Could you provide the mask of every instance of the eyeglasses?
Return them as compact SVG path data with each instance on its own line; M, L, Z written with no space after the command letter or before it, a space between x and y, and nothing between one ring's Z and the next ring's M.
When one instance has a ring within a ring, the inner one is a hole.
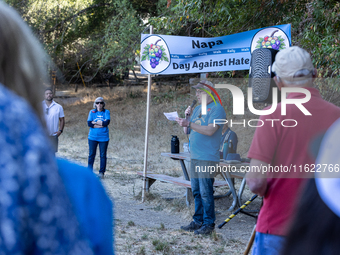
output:
M95 104L104 104L104 102L95 102Z

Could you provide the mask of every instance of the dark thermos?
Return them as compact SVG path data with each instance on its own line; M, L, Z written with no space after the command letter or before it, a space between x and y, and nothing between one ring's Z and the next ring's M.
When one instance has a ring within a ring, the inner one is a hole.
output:
M179 144L180 146L179 139L177 137L177 136L172 135L171 144L171 153L179 153Z

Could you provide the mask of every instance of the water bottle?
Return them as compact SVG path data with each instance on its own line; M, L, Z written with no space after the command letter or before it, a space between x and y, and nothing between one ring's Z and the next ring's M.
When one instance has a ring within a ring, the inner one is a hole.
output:
M171 144L171 153L179 153L179 144L180 146L179 139L177 137L177 136L172 135Z

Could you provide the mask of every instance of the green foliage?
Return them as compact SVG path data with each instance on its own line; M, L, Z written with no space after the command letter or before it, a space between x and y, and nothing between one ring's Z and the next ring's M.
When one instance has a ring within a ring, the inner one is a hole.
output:
M171 249L171 248L168 242L164 241L164 242L160 240L156 239L157 240L153 240L152 243L155 247L155 250L158 251L163 251L164 253L168 253Z
M201 37L215 37L238 33L258 28L290 23L292 27L292 45L297 45L304 48L312 54L314 63L318 70L320 77L340 77L340 39L340 5L338 1L330 0L282 0L276 1L260 0L172 0L169 8L167 8L167 0L152 1L148 0L34 0L27 1L14 0L5 0L12 6L17 9L43 43L52 60L68 79L78 73L77 62L81 66L83 75L91 78L98 74L105 74L110 73L119 74L134 67L136 56L140 54L140 36L149 24L153 25L155 33L160 34L177 35ZM142 60L151 60L146 47L142 53ZM219 73L220 76L235 77L235 72ZM162 56L161 61L170 61L166 56ZM258 48L262 45L264 38L260 38ZM280 44L281 49L287 45Z
M306 15L304 25L303 32L300 43L312 52L314 62L318 70L320 77L340 77L340 61L339 63L340 49L340 3L337 1L314 1L309 6L309 11Z
M133 98L133 99L137 98L141 98L143 95L142 91L138 90L134 91L131 90L127 92L127 97L129 98Z
M143 17L153 16L157 15L157 2L159 1L145 0L130 0L130 2L133 8Z
M145 246L141 246L143 247L140 247L139 252L138 250L137 255L145 255L146 253L146 251Z
M128 226L135 226L135 223L133 221L129 221L128 224Z
M254 29L288 23L292 24L292 45L297 45L303 47L312 54L314 63L318 69L321 76L326 77L330 76L335 77L340 77L339 47L340 15L338 1L304 0L299 0L261 1L255 0L251 1L241 0L216 0L212 1L204 0L180 0L173 1L166 15L150 18L150 23L155 26L156 33L163 34L204 37L214 37L227 35L237 33ZM165 9L166 3L164 0L163 5L163 9ZM280 45L281 50L285 45Z
M97 34L95 40L90 43L97 45L93 58L97 60L99 64L99 68L109 67L111 71L119 73L127 68L131 69L134 65L135 52L140 46L140 34L143 29L141 25L141 21L138 17L136 11L131 6L127 0L118 1L116 8L120 10L117 15L113 16L107 24L102 32Z
M81 66L83 75L94 76L98 73L105 73L109 72L119 74L123 72L128 68L133 68L136 50L139 48L140 34L143 29L142 22L135 10L132 7L129 1L125 0L121 1L117 0L34 0L30 1L8 0L6 1L19 11L24 19L28 23L39 38L44 44L46 50L55 64L68 77L78 72L77 63Z
M152 100L154 104L158 104L164 102L169 102L173 100L175 96L175 92L171 90L167 91L169 92L160 93L156 94L158 95L154 97L153 98Z

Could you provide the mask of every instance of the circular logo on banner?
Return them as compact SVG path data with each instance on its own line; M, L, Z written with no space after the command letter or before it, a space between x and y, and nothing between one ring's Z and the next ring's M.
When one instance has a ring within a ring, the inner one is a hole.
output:
M264 48L271 48L277 50L281 50L291 46L288 37L285 33L285 32L278 28L272 27L270 28L266 28L261 30L254 35L251 45L251 51L252 53L255 49Z
M147 71L152 74L156 74L161 72L168 68L170 64L170 53L167 44L160 36L152 35L142 41L141 46L142 51L141 54L141 66Z

